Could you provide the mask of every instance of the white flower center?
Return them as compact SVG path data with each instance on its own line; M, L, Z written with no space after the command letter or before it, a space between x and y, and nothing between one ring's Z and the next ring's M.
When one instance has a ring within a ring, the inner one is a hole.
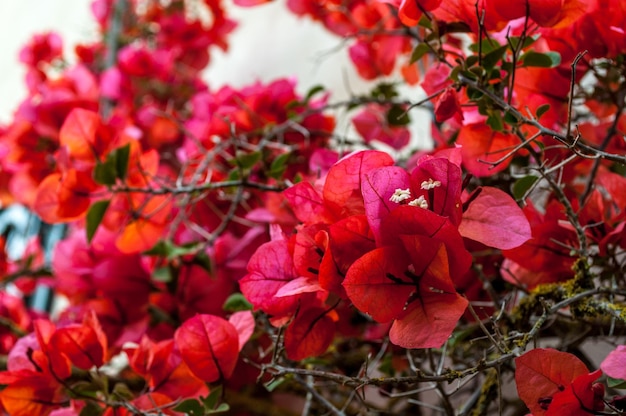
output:
M390 198L389 200L392 202L397 203L410 199L411 197L410 189L408 188L403 190L403 189L398 188Z
M428 209L428 203L425 199L423 195L418 198L413 200L408 203L409 206L416 206L424 209Z
M429 178L428 181L423 181L421 184L421 189L426 190L434 189L435 188L441 186L441 182L437 180L438 181L436 181L431 178Z

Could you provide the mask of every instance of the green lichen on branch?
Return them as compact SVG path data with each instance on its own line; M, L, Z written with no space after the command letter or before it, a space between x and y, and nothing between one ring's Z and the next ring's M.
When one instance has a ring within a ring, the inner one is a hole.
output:
M487 415L490 405L498 398L499 379L497 370L492 368L485 372L486 376L482 386L480 396L473 409L472 410L471 416L480 416Z
M530 329L532 317L543 314L546 303L556 304L579 294L594 287L593 278L590 272L586 258L578 258L572 266L573 277L566 281L539 285L535 288L524 298L519 303L517 307L513 310L510 318L513 325L519 329L526 330ZM572 315L579 316L576 312L578 301L577 304L571 305Z

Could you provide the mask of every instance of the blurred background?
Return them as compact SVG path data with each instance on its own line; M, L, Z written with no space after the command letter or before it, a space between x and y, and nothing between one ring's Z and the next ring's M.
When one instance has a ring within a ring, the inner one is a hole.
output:
M230 6L229 15L240 24L229 38L230 50L225 53L216 49L212 54L213 59L206 73L206 80L213 89L226 84L239 88L257 80L266 81L280 77L293 76L297 78L300 91L305 92L315 84L323 84L333 92L333 97L344 98L351 92L363 92L368 85L358 78L340 39L330 34L319 25L307 19L300 19L288 11L285 0L277 0L268 4L251 8L240 8L227 1ZM64 42L65 57L71 61L75 43L95 40L97 35L88 0L2 0L0 4L0 26L3 32L0 41L2 76L0 80L0 123L6 124L10 120L13 109L25 95L23 84L24 69L18 61L19 49L36 33L54 31L60 34Z

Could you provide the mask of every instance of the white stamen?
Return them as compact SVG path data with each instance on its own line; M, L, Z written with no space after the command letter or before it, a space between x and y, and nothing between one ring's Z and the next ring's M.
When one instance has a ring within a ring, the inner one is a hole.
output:
M423 181L421 184L421 189L426 190L434 189L435 188L441 186L441 182L440 181L436 181L431 178L429 178L428 181Z
M424 209L428 209L428 203L425 199L423 195L418 198L413 200L408 203L409 206L416 206Z
M408 188L403 190L403 189L398 188L390 198L389 200L392 202L399 203L403 201L407 200L411 198L410 189Z

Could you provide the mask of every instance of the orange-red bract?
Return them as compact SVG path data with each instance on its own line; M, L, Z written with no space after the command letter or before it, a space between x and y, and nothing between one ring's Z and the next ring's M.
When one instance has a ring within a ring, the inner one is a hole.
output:
M226 379L231 376L237 362L239 351L239 336L234 326L226 320L216 316L204 314L199 314L187 320L178 329L175 334L175 341L183 359L193 374L206 382L212 382Z
M461 150L463 158L463 164L468 171L474 175L480 177L491 176L506 169L511 161L511 157L495 165L493 163L504 157L512 148L520 143L519 138L510 133L493 131L487 124L481 123L476 123L463 126L459 132L457 143L462 146Z
M76 367L87 370L93 367L99 367L107 361L107 340L94 311L86 315L82 324L73 324L59 329L51 336L50 345L59 351L69 359Z
M546 412L546 416L559 416L563 415L574 416L587 416L594 413L603 411L605 407L603 400L604 396L604 385L598 383L594 383L602 374L602 370L597 370L591 373L580 375L573 380L569 386L555 394Z
M42 377L40 373L29 370L21 370L21 374L18 378L12 375L8 377L0 372L0 384L8 384L0 393L0 400L5 412L13 416L29 416L40 415L45 416L55 409L67 403L67 399L63 393L63 387L54 379L50 377Z
M358 309L371 315L376 321L383 322L394 320L389 336L393 343L405 348L423 348L440 347L450 335L467 307L468 301L456 293L450 277L446 248L443 243L424 235L400 235L401 246L382 247L367 253L356 261L349 270L343 283L349 298Z
M415 284L404 274L410 262L408 255L399 247L388 246L375 249L367 253L354 262L348 271L344 280L343 285L348 296L357 309L368 314L377 321L383 323L388 322L398 317L402 312L409 297L415 290Z
M588 370L584 363L574 355L552 349L536 348L515 359L516 367L515 378L519 396L530 410L534 416L544 416L552 399L556 394L565 390L577 377L588 374Z
M440 123L453 117L459 122L462 122L464 118L462 111L460 102L456 92L453 88L448 87L444 91L437 99L434 110L435 116L435 120Z
M323 197L328 209L342 217L349 215L360 214L364 214L363 200L361 196L361 184L364 179L366 174L379 167L394 165L393 159L387 153L376 151L363 151L349 155L342 159L333 166L328 173L323 191Z
M104 131L101 125L100 116L95 112L79 108L76 108L69 113L63 124L59 133L60 146L67 146L70 157L74 158L81 161L95 163L102 155L110 144L109 137L101 135Z
M156 392L166 395L172 400L182 397L194 397L208 392L206 384L201 380L191 373L186 363L182 360L180 352L175 347L174 340L170 339L155 343L144 336L137 347L126 350L131 368L145 378L151 392Z
M68 222L81 218L86 214L91 202L91 193L99 187L93 180L90 172L78 171L72 168L62 173L54 173L45 178L38 187L33 208L38 215L45 221L49 223Z
M123 212L125 206L130 210L125 213L130 215L130 221L122 229L121 233L116 240L116 246L122 253L137 253L152 248L161 237L169 222L172 205L170 196L166 195L158 195L148 196L144 194L134 194L129 197L126 195L118 194L113 199L113 201L109 207L110 210L115 208Z
M442 0L402 0L399 6L398 15L402 23L408 26L415 26L419 21L423 12L426 11L430 11L436 9L441 4Z
M291 360L301 360L306 358L323 354L331 343L334 335L335 325L328 312L320 308L310 308L301 313L297 314L295 318L290 324L285 333L285 338L284 342L287 355Z
M366 253L376 248L372 232L365 215L356 215L348 217L333 224L329 228L329 243L321 262L319 272L319 283L322 288L343 298L346 297L345 290L341 283L351 265L360 257Z

